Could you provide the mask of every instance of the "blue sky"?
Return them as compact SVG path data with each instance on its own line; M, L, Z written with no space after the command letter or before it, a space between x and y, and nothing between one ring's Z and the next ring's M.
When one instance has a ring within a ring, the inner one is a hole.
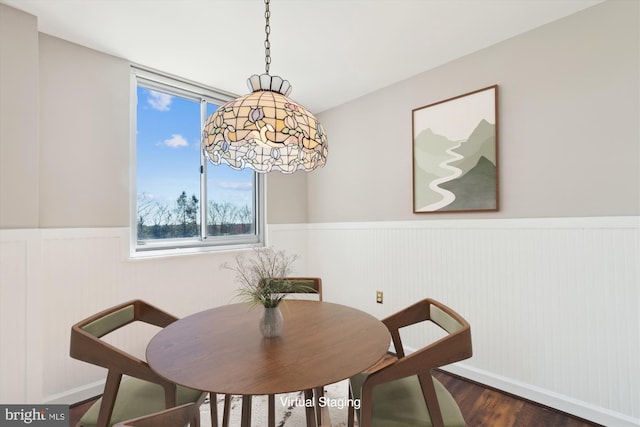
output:
M200 132L200 106L199 102L158 92L139 86L138 90L137 119L137 195L144 193L149 197L172 206L182 191L186 191L188 196L194 194L199 198ZM229 201L241 205L251 205L252 195L252 170L235 171L226 165L217 166L209 164L207 172L208 178L209 200L215 199L221 202ZM208 115L213 112L217 106L208 105Z

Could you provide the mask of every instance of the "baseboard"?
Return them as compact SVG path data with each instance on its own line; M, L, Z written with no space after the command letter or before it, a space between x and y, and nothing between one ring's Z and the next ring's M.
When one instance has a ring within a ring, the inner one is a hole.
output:
M444 371L517 396L589 421L605 426L628 427L640 427L640 419L631 417L560 394L488 372L463 364L455 364L442 368Z

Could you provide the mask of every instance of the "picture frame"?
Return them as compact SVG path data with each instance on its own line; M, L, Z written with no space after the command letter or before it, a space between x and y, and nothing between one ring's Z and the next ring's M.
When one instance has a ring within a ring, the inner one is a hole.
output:
M413 213L441 213L499 211L498 116L498 85L494 85L421 107L412 110L413 146Z

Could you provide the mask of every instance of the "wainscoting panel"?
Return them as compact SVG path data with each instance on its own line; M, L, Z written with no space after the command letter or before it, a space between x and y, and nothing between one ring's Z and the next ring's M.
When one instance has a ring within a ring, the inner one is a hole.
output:
M184 255L129 259L129 228L124 228L88 229L0 230L0 403L73 403L101 394L106 370L72 359L69 355L69 339L71 325L91 314L121 302L141 298L179 317L215 306L230 303L235 289L232 273L219 267L222 263L231 261L233 252ZM109 338L113 343L144 359L146 341L157 329L141 325L130 332L119 334Z
M41 282L40 267L40 232L36 230L0 230L0 402L8 404L30 402L38 402L41 396L42 373L41 360L42 354L40 336L38 332L41 304L37 289Z
M7 403L18 403L26 398L26 384L23 380L26 372L26 361L24 357L26 350L26 318L24 311L26 304L26 275L27 243L23 241L2 241L0 247L0 308L0 349L14 348L18 351L0 351L0 371L2 375L0 382L0 402Z
M70 358L68 351L64 353L57 351L61 343L69 344L70 331L71 325L90 315L122 301L120 297L121 275L121 242L117 233L108 233L101 235L95 232L77 235L56 231L48 231L42 243L43 259L42 271L47 279L47 283L58 288L57 292L51 289L45 291L48 296L47 304L43 308L44 319L55 319L55 328L47 327L48 323L43 324L46 335L43 340L45 346L44 353L48 355L43 361L44 370L47 374L47 380L43 385L43 395L52 396L61 390L67 390L77 385L80 378L81 383L94 382L104 378L104 370ZM69 265L69 260L73 260L73 265ZM58 327L64 324L68 327Z
M432 220L372 223L296 224L268 225L268 243L300 256L295 273L322 276L325 300L354 306L381 318L425 297L434 297L453 307L471 322L475 356L449 369L462 375L609 426L640 426L640 261L638 216L601 218L512 219L506 220ZM128 228L90 229L0 230L0 403L74 403L99 393L105 372L69 358L69 326L89 314L119 302L139 297L180 316L231 302L236 287L232 272L219 267L232 260L236 251L130 260ZM144 347L136 335L116 338L143 356ZM406 345L418 348L423 330L410 330L406 335ZM384 291L384 304L375 304L375 291Z
M425 297L433 297L451 306L471 322L474 347L474 357L453 368L471 378L538 399L542 395L549 397L545 403L579 416L609 425L638 425L640 421L640 264L638 217L386 222L371 223L309 224L308 229L308 269L323 277L325 300L356 306L381 318ZM407 332L406 345L416 348L420 345L422 330ZM289 232L286 226L270 226L272 239L281 232ZM376 290L384 291L384 304L375 304Z

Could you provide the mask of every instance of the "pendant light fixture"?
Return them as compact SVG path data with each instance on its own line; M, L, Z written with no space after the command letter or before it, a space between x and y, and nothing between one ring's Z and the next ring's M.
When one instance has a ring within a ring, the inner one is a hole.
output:
M310 171L325 164L328 153L327 140L323 127L314 116L302 106L287 97L293 88L287 80L269 74L270 58L270 20L269 0L265 0L265 74L253 75L247 81L251 93L221 105L208 119L203 129L203 147L208 158L214 165L225 163L235 169L251 168L260 173L275 171L290 173L300 170Z

